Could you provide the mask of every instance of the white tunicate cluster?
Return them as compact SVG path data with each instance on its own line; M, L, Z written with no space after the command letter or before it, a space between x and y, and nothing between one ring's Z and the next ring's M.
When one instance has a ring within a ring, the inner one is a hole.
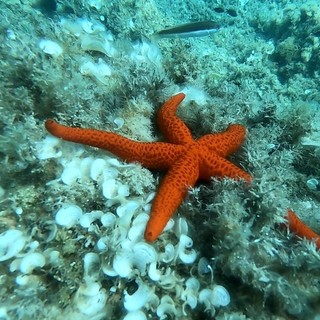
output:
M89 252L83 257L84 267L84 284L81 284L76 293L74 297L74 303L77 309L81 314L89 317L93 317L95 316L100 319L100 315L104 313L106 306L108 295L105 289L104 289L99 281L100 265L100 258L98 254L93 252Z
M138 242L133 245L132 248L125 248L123 245L123 249L118 253L116 255L113 261L113 268L117 273L121 277L130 278L133 274L134 270L137 270L143 277L146 273L147 265L153 262L156 262L158 257L154 247L144 242Z
M61 27L64 32L71 34L79 38L80 48L84 51L96 51L101 53L109 57L113 57L117 52L114 46L113 41L113 36L111 32L107 30L103 24L98 21L92 21L85 18L80 18L73 20L62 18L60 22Z
M158 315L159 319L185 317L200 304L214 314L215 308L227 305L228 301L227 291L221 286L211 285L203 287L203 278L209 278L213 283L212 270L202 272L200 278L192 277L185 279L177 271L176 265L192 266L196 262L197 253L193 246L193 241L189 234L189 227L186 218L176 216L168 222L161 237L165 240L167 234L171 234L171 240L162 242L161 247L156 244L146 243L143 237L155 192L144 195L131 195L132 184L128 184L125 179L127 170L141 170L136 164L127 164L106 156L99 158L85 156L82 148L74 149L73 156L69 156L69 152L56 157L58 149L54 142L45 142L49 149L53 150L52 155L63 168L61 177L49 183L61 184L72 187L80 184L91 187L93 181L95 187L94 192L99 191L104 202L104 208L99 210L85 211L76 204L71 202L59 203L60 207L55 214L55 223L72 234L72 228L76 228L78 237L85 240L84 248L91 248L90 252L85 253L83 257L83 282L76 292L71 308L74 315L80 314L85 316L96 317L108 311L108 300L114 294L120 294L117 285L119 278L128 279L137 286L135 291L125 287L120 291L123 299L123 308L127 313L123 315L124 319L146 319L150 309ZM43 265L43 260L41 254L30 255L38 262L29 267L20 269L21 261L16 263L16 268L21 274L16 283L36 283L37 278L33 278L32 269ZM115 279L115 284L109 288L102 286L102 278ZM57 253L43 253L45 263L51 263L52 258ZM39 146L39 150L47 148ZM54 260L59 261L59 255ZM67 144L66 149L71 148ZM122 283L127 283L124 279Z
M105 28L105 27L100 21L90 20L86 18L79 18L75 20L61 18L60 25L63 32L70 34L78 38L78 43L79 49L83 51L83 54L80 60L80 66L79 70L82 75L91 77L95 79L100 83L107 85L113 82L111 76L113 72L110 64L105 61L105 59L101 58L96 59L91 53L96 52L104 55L107 59L113 57L117 54L117 50L115 47L112 33ZM97 8L101 8L101 1L94 0L96 1L91 1L91 5Z
M39 251L39 241L34 241L30 242L30 239L24 235L22 231L14 229L12 229L0 234L0 262L5 262L12 259L9 265L9 272L17 272L16 279L16 284L20 286L36 287L40 282L40 278L32 273L35 269L44 267L46 263L46 258L45 254Z
M185 288L182 293L180 298L184 301L183 306L183 315L186 316L187 314L185 310L186 306L188 305L191 309L195 309L197 305L198 301L198 292L200 288L200 282L194 277L190 277L192 278L187 279L185 283Z
M230 296L227 290L227 289L220 285L214 285L211 289L207 288L200 291L199 298L199 302L203 303L205 305L206 309L206 310L210 310L214 312L214 308L223 306L221 307L227 306L230 302Z
M169 295L166 295L162 297L160 303L157 308L156 310L157 316L161 319L165 319L169 317L170 318L174 319L177 317L181 316L181 314L177 309L173 300Z

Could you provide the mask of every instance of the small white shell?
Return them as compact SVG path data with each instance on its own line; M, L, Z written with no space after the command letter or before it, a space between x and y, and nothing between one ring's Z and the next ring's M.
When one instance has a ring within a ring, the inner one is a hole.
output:
M0 262L8 260L17 255L24 247L26 243L26 239L21 231L13 229L5 231L1 234L0 235Z
M310 179L306 181L308 182L306 183L308 188L311 190L317 190L319 183L319 181L317 179L313 178Z
M142 240L145 228L145 224L141 224L139 225L135 225L130 228L128 232L128 239L129 239L133 242L140 241Z
M57 57L61 55L63 51L62 47L57 43L51 40L45 39L43 39L39 41L39 48L45 53L50 55L54 57Z
M134 218L134 219L132 223L133 226L136 225L142 224L145 225L149 219L150 217L149 215L143 212L139 214Z
M55 219L56 223L69 229L78 223L82 215L82 209L76 205L70 204L64 204L62 208L60 208L56 214L56 215Z
M40 268L44 266L46 261L44 255L38 252L34 252L25 256L21 259L19 268L21 272L25 274L29 274L36 268L40 267Z

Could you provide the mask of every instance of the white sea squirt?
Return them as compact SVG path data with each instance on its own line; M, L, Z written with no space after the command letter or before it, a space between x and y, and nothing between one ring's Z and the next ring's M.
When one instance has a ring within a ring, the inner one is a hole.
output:
M175 319L179 314L175 306L175 304L171 297L167 295L166 295L161 298L161 301L156 311L157 315L160 319L166 319L168 314L169 318Z
M61 144L61 139L51 136L47 136L43 141L39 142L36 143L36 148L37 156L39 160L44 160L52 158L58 158L62 156L62 152L59 148L60 142Z
M198 280L196 278L192 277L185 282L185 288L181 295L181 299L186 302L184 302L182 307L183 313L186 317L187 313L186 314L185 309L186 305L189 305L191 309L195 309L197 305L198 299L198 292L200 288L200 284Z
M45 53L50 55L55 58L61 55L63 51L62 47L56 42L53 41L48 39L41 39L39 42L39 48Z
M175 249L173 245L174 244L168 243L165 247L165 251L161 253L160 254L160 261L161 261L168 264L169 263L174 260L175 256Z
M129 312L128 312L126 316L122 319L125 320L147 320L147 318L145 314L145 313L140 310L135 311Z
M77 180L81 178L80 165L81 163L80 158L74 158L74 159L66 164L65 165L64 169L61 175L61 181L65 184L69 186L73 185Z
M217 286L214 286L212 291L213 291L211 299L211 303L215 306L217 307L222 306L222 307L227 306L230 302L230 295L227 289L220 285L215 285Z
M195 250L193 249L191 249L193 245L193 242L191 238L183 234L180 237L178 245L177 252L178 256L182 262L186 264L190 264L194 262L197 256L197 254Z
M21 259L19 268L21 272L25 274L29 274L36 268L40 268L44 266L46 261L45 256L41 253L37 252L33 252L33 253L28 254Z
M81 313L87 316L94 316L104 308L107 300L107 294L105 289L101 288L100 283L96 282L88 282L90 283L80 285L80 286L75 295L74 300L77 307Z
M97 182L100 182L101 177L103 176L103 172L104 170L107 166L106 162L104 159L98 158L93 161L90 168L90 172L89 174L91 179Z
M139 214L138 214L133 221L131 226L128 232L128 239L132 241L132 242L136 242L141 240L143 236L143 233L145 229L147 222L149 219L149 215L143 212Z
M112 227L115 225L117 218L112 212L107 212L101 216L100 220L103 226L107 228Z
M79 220L80 225L84 228L87 228L89 232L93 230L93 226L92 225L95 221L100 219L102 217L103 213L103 212L99 210L95 210L90 212L89 212L82 215Z
M21 252L21 251L25 246L26 242L26 238L24 237L22 232L19 230L12 229L6 231L1 234L0 235L0 262L8 260L14 257Z
M78 224L81 217L83 213L81 208L76 205L72 204L64 204L58 211L56 214L55 219L56 223L69 229Z
M157 261L158 256L156 251L154 247L144 242L141 242L134 244L132 249L124 249L117 253L113 261L113 268L117 273L120 277L129 278L132 276L134 269L138 270L141 276L145 276L146 272L147 265L153 262Z
M222 307L227 306L230 302L230 295L227 290L223 286L219 285L215 285L212 289L207 288L200 291L199 296L199 302L204 304L206 306L206 310L214 310L214 307Z
M125 289L124 294L124 306L126 310L131 311L136 311L142 308L142 307L146 307L147 304L158 304L158 297L154 294L153 290L148 287L142 280L136 278L136 282L138 286L138 288L131 296Z

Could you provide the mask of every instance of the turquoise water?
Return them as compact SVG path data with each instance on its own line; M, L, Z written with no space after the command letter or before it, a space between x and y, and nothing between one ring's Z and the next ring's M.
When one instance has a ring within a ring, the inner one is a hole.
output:
M320 145L319 68L320 6L317 1L174 1L121 1L85 0L65 2L11 0L0 3L1 46L0 55L0 162L0 319L298 319L319 319L319 275L320 255L314 243L300 238L288 229L285 218L288 207L307 225L320 234L319 150ZM56 139L45 131L44 120L52 118L66 125L111 131L135 140L152 142L165 140L156 124L156 113L164 102L177 92L184 92L186 97L177 114L189 127L194 138L225 130L229 124L239 123L246 127L247 133L243 146L228 159L253 176L250 185L229 179L200 182L191 190L158 240L149 245L142 238L154 195L165 172L150 171L137 164L126 164L108 152ZM186 23L212 20L220 29L209 36L155 39L154 33Z

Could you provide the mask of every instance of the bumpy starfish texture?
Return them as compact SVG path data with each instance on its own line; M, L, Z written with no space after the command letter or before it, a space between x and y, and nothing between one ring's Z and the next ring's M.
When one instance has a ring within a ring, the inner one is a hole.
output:
M144 236L147 241L151 242L157 239L165 227L167 223L187 194L188 188L193 187L198 179L210 180L211 177L228 177L234 179L243 179L248 182L252 181L250 175L227 160L225 158L240 147L245 137L245 128L237 124L230 125L224 132L205 135L197 140L194 140L189 130L182 120L176 116L176 110L186 95L179 93L166 102L158 113L158 124L167 142L140 142L129 139L114 133L91 129L75 128L62 125L51 119L47 120L45 124L47 130L52 134L66 140L104 149L129 162L138 162L149 169L164 170L168 171L160 185L151 207L150 219L147 224Z

